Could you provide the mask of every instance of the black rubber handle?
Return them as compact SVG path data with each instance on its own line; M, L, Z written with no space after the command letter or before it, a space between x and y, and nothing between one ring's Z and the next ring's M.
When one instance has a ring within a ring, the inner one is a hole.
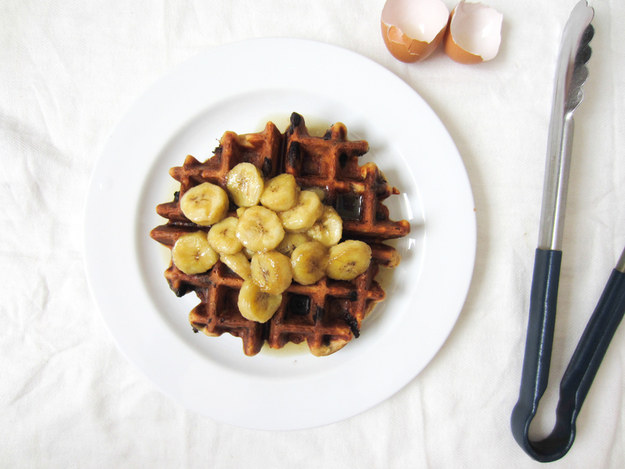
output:
M512 432L519 445L533 458L542 462L554 461L564 456L572 446L575 436L575 421L609 344L625 312L625 273L613 270L599 301L583 333L561 381L559 399L556 411L556 424L550 435L543 440L531 441L528 435L530 424L536 413L539 402L547 386L553 339L561 258L561 251L536 249L536 253L530 300L530 310L523 368L519 398L511 417Z

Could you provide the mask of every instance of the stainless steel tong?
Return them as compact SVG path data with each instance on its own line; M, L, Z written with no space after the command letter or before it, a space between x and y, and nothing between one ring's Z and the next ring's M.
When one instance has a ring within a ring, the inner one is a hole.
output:
M530 298L530 307L525 352L519 398L511 416L512 433L519 445L534 459L544 462L554 461L564 456L573 444L576 430L575 422L599 366L625 312L625 249L611 274L597 305L586 327L561 380L555 427L549 436L539 441L529 440L529 427L537 411L538 404L547 387L555 323L558 286L562 253L561 248L573 135L573 114L584 97L582 87L588 76L587 63L591 55L590 41L595 33L591 22L595 13L585 0L581 0L574 8L565 26L558 60L548 142L545 176L538 245L536 251Z

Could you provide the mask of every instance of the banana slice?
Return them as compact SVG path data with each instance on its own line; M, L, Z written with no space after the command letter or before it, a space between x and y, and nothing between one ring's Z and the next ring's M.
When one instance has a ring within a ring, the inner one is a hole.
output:
M332 246L329 251L329 260L326 272L329 278L339 280L352 280L367 270L370 264L372 252L370 246L362 241L352 240L347 240L335 246Z
M275 250L287 256L291 256L292 253L295 248L304 243L312 240L307 234L303 233L286 233L282 241Z
M244 280L238 296L238 307L240 312L243 317L249 320L264 323L271 319L279 307L282 301L282 294L275 295L261 291L259 287L251 280Z
M234 254L238 252L242 249L242 244L236 236L237 228L239 220L235 217L227 217L210 228L207 238L209 243L214 250L221 254Z
M323 213L317 221L307 232L308 236L322 243L324 246L329 247L337 244L340 240L342 236L342 219L333 207L328 206L324 206Z
M236 209L236 216L240 218L245 211L246 209L246 207L240 207Z
M260 198L260 203L266 207L277 212L288 210L294 206L297 202L299 189L293 175L284 173L277 176L268 181Z
M247 209L239 219L236 231L236 236L246 248L256 252L261 252L271 250L277 247L284 237L284 230L280 221L275 212L261 206L255 206Z
M290 285L292 281L292 273L290 259L286 256L276 251L271 251L264 253L258 253L254 255L251 261L251 278L259 287L262 291L273 294L279 294L286 290Z
M250 207L258 204L264 189L264 183L261 172L257 167L250 163L240 163L230 170L226 176L226 186L235 204L240 207Z
M229 203L227 194L223 188L211 183L206 182L193 187L186 191L180 199L180 207L184 215L190 220L198 225L207 226L213 225L224 218L229 207Z
M326 193L324 189L320 187L310 187L305 190L309 190L316 193L322 203L326 196Z
M303 285L308 285L316 283L324 276L328 262L328 250L324 245L317 241L310 241L300 245L293 251L291 259L291 264L293 272L293 277L295 281Z
M242 251L248 260L252 260L251 259L256 252L244 247Z
M291 232L299 232L304 231L311 227L323 213L323 206L319 198L316 193L312 191L305 190L300 192L297 203L294 207L286 211L281 212L278 214L285 229Z
M202 273L208 271L216 263L219 258L218 254L212 249L208 242L206 233L202 231L188 233L180 236L175 243L172 250L172 260L175 266L185 274L192 275Z
M238 252L235 254L221 254L219 259L235 273L245 280L251 278L251 271L250 262L243 252Z

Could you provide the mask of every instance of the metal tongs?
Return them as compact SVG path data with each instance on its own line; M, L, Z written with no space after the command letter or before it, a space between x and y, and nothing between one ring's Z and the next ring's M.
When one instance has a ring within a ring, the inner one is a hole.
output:
M597 305L580 339L561 381L555 426L550 435L539 441L530 440L528 433L531 422L537 411L539 401L547 387L555 323L558 286L562 253L561 246L573 134L573 114L583 98L582 86L588 77L586 64L591 54L589 43L595 33L591 23L595 11L582 0L574 8L564 29L558 61L549 136L538 246L536 250L530 300L529 318L519 398L511 417L512 433L519 445L533 458L542 462L554 461L564 456L574 443L576 419L609 344L625 312L625 249L611 274Z

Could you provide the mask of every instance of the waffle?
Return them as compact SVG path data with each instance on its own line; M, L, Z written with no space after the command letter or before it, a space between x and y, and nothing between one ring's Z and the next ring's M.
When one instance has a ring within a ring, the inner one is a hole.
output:
M339 281L325 277L313 285L303 285L293 282L283 294L282 303L272 318L263 324L245 319L238 310L237 299L243 280L219 260L207 273L192 275L183 274L172 262L164 274L172 290L178 297L194 290L201 302L188 315L194 332L202 331L209 337L229 333L242 339L244 353L251 356L258 353L266 341L271 348L282 348L287 342L299 343L306 341L313 355L322 356L334 353L360 334L362 321L378 302L384 299L385 293L375 279L380 266L395 267L400 259L394 247L383 244L384 240L405 236L411 228L406 220L392 221L383 200L400 191L388 184L384 176L373 162L359 166L358 158L368 152L368 143L364 141L348 141L346 127L341 123L334 124L322 138L309 135L302 116L293 112L287 131L283 135L270 121L262 132L240 135L229 131L224 134L212 157L203 163L188 155L181 167L171 168L170 175L180 183L180 191L174 195L174 201L157 205L157 213L169 221L150 232L153 239L170 248L183 233L209 229L189 222L180 209L179 198L189 188L207 181L226 188L226 173L238 163L249 162L258 167L267 179L284 172L293 174L300 187L323 189L324 203L333 206L343 219L343 238L363 240L372 248L372 260L367 271L351 281ZM233 216L237 207L232 204L229 210Z

